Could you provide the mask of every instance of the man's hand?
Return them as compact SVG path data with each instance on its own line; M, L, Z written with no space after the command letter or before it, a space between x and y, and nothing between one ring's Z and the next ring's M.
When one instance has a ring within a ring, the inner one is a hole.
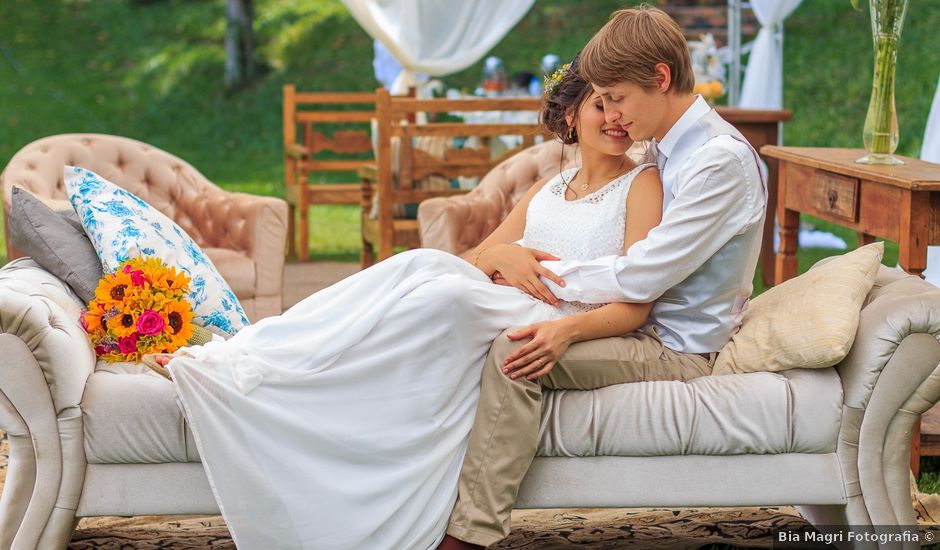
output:
M513 379L525 376L531 381L550 372L557 361L568 348L573 340L573 335L568 322L564 319L542 322L527 326L507 334L507 338L514 341L529 338L529 342L525 344L509 355L504 362L503 372L508 376Z
M539 277L544 277L563 287L565 281L543 266L539 262L545 260L559 260L555 256L539 250L513 245L500 244L488 248L480 258L480 262L492 267L494 274L498 273L502 281L494 280L496 284L506 284L517 288L536 298L557 307L559 301Z

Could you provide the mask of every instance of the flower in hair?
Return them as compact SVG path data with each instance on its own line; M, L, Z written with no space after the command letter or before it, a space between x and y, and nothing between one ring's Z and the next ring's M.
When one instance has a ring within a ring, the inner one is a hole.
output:
M545 95L548 99L554 96L560 84L572 63L568 63L561 66L560 68L555 70L550 76L546 76L544 83Z

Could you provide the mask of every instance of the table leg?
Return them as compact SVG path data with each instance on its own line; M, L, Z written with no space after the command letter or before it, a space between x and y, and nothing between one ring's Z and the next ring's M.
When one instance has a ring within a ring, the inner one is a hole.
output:
M915 422L912 435L910 462L910 468L916 481L919 476L920 455L921 439L921 422Z
M858 232L856 233L857 239L857 247L865 246L876 241L876 237L867 233Z
M760 264L762 272L762 279L766 288L773 286L775 278L775 255L773 245L774 232L777 209L778 175L778 159L764 158L768 168L766 216L763 232L760 256Z
M909 273L923 278L923 273L926 268L929 231L930 205L930 192L911 192L903 196L900 214L900 222L901 232L899 242L899 262L902 268Z
M775 278L775 284L779 284L796 276L798 272L797 249L798 245L799 213L785 208L785 203L781 202L778 206L778 218L780 239L778 251L776 255Z

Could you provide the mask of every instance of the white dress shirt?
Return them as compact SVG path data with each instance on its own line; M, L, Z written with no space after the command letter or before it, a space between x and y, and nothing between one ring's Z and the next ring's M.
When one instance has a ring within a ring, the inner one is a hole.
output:
M699 96L658 144L664 193L664 212L661 224L651 230L646 238L630 247L626 256L610 256L588 261L547 261L542 264L566 280L563 288L544 280L558 299L588 303L630 302L645 303L659 300L651 312L649 324L656 326L666 346L677 351L703 353L719 350L737 329L752 288L752 279L758 256L766 202L766 193L755 150Z

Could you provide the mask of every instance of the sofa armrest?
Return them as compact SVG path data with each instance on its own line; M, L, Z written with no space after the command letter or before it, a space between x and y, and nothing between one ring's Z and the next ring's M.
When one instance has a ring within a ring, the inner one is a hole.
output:
M20 340L39 366L51 396L56 416L61 415L66 409L79 406L87 379L94 370L96 362L94 352L79 322L82 305L72 292L63 282L40 267L30 258L22 258L9 263L0 270L0 334ZM13 359L3 355L0 362Z
M909 365L904 369L912 376L921 371L909 363L923 364L923 376L916 382L921 383L937 365L940 355L940 289L916 277L881 266L874 286L863 304L855 340L849 353L836 368L842 380L845 405L856 409L866 409L884 369L894 358L900 347L910 348L916 345L904 358Z
M504 214L502 206L496 201L479 193L472 193L443 198L433 198L420 202L417 216L422 247L439 249L454 254L461 254L477 245L498 226Z
M881 267L874 286L863 304L855 340L849 353L836 368L843 386L843 411L837 449L848 499L847 508L852 524L867 525L916 525L908 484L912 432L922 415L940 399L940 290L920 279L897 270ZM800 509L818 523L831 523L832 518L826 515L816 516L814 511Z
M256 291L257 297L281 293L285 248L287 241L288 206L284 200L278 198L240 193L226 192L215 200L210 215L212 220L219 220L220 230L215 232L215 242L210 245L240 251L255 262L257 286Z

